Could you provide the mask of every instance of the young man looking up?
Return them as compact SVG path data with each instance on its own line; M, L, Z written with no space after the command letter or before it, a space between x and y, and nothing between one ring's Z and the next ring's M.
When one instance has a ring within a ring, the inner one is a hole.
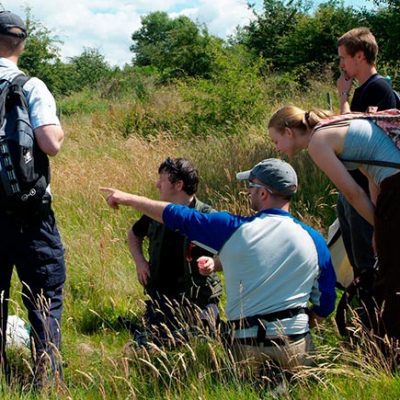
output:
M351 112L366 112L369 107L376 107L379 111L396 107L396 99L391 86L385 78L378 78L376 66L378 51L378 46L375 38L368 28L360 27L351 30L339 38L338 43L339 66L342 72L337 82L337 86L340 102L341 113ZM350 105L349 101L353 80L357 80L358 86L355 90Z
M376 63L378 52L378 46L375 38L368 28L360 27L349 31L339 38L338 43L339 65L342 73L337 82L337 87L339 95L341 113L354 112L367 112L370 107L384 110L396 107L396 99L391 86L388 82L377 74ZM375 263L375 258L372 245L373 228L367 221L360 216L341 194L338 199L337 212L345 248L350 262L353 267L354 275L362 280L361 285L363 295L370 296L373 282L373 267ZM350 172L358 184L369 194L368 180L359 170L355 170ZM349 101L353 80L357 80L358 86L355 90L350 104ZM364 298L366 304L371 303L370 298Z

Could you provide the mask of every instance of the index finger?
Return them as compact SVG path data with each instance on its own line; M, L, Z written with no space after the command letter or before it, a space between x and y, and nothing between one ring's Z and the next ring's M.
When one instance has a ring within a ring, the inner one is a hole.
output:
M110 194L114 192L115 190L111 188L103 187L99 187L99 190L104 193Z

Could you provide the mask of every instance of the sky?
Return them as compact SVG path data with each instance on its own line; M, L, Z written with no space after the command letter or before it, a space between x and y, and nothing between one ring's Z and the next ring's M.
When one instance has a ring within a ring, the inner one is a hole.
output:
M107 62L111 65L117 65L122 67L125 63L130 63L133 55L128 48L132 45L131 34L140 28L141 17L155 11L165 11L172 17L184 14L199 23L205 24L211 34L224 38L234 33L236 27L246 25L252 16L251 11L247 8L247 0L75 0L0 0L0 5L24 18L27 5L34 19L42 23L55 36L63 42L59 45L61 57L65 60L71 57L80 55L85 48L96 48L104 55ZM372 5L371 0L345 0L343 4L358 7ZM257 5L262 4L262 0L250 0ZM317 3L323 1L313 1Z

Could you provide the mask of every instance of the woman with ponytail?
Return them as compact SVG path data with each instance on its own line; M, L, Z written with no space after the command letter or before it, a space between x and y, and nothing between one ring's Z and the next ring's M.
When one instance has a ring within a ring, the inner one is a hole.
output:
M375 247L379 262L379 270L374 291L375 298L379 307L383 310L378 326L378 334L383 337L386 333L391 339L400 339L400 267L398 238L400 237L400 169L376 165L366 165L353 160L383 160L400 164L400 151L386 133L369 119L353 119L339 122L334 118L326 120L332 115L330 112L316 109L307 112L294 106L286 106L275 112L269 121L268 128L271 139L279 151L291 157L306 148L312 160L328 177L361 216L374 226ZM370 198L347 171L358 169L369 179ZM354 161L347 163L345 159Z

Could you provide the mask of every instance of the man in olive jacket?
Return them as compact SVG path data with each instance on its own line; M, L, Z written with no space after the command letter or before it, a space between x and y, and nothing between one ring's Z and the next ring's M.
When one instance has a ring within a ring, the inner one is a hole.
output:
M156 341L169 336L163 324L172 332L180 331L187 323L193 325L202 320L213 326L218 318L218 304L222 289L220 281L216 274L206 277L199 273L196 261L199 257L211 254L197 246L179 233L171 231L162 224L144 215L128 231L128 241L130 250L135 263L139 282L145 289L151 300L146 302L146 308L144 320L148 332L151 331L152 340ZM160 193L160 200L172 202L176 204L186 205L206 213L212 211L211 207L198 200L195 195L198 185L199 179L197 170L189 160L182 158L167 158L159 167L159 178L156 185ZM147 236L149 240L148 259L144 254L144 240Z

